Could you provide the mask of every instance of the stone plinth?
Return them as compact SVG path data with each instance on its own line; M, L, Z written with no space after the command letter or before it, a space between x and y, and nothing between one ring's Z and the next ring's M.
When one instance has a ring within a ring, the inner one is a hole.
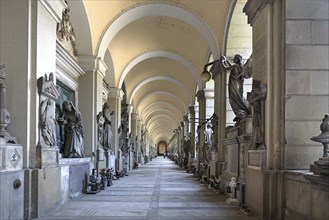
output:
M0 210L0 219L23 219L24 211L24 174L23 170L13 170L10 172L0 172Z
M210 176L214 176L216 177L218 172L217 169L217 163L218 157L218 153L214 151L212 151L211 154L210 169Z
M43 216L53 210L57 207L59 207L62 202L61 185L61 181L62 177L61 173L61 169L58 165L57 167L46 167L41 169L37 169L31 170L32 172L30 189L33 193L32 194L32 204L33 204L32 208L31 217L34 218Z
M23 154L23 150L21 145L17 144L11 144L5 143L3 138L0 138L0 172L13 171L22 169Z
M105 155L107 163L107 168L111 169L112 167L115 173L117 170L115 164L115 155L107 153Z
M37 146L36 151L37 168L42 168L48 166L58 166L59 158L59 149L56 147L43 147Z

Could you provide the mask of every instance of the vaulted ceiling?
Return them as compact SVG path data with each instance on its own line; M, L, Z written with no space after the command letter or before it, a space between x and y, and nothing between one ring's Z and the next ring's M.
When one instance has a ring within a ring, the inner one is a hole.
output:
M80 57L87 56L99 57L104 61L108 68L106 72L105 81L112 87L125 89L126 102L131 105L148 130L153 142L167 141L171 138L173 130L178 127L183 118L188 112L188 107L195 104L195 94L203 85L200 77L204 65L208 60L211 53L215 59L221 55L221 51L225 48L230 19L236 2L246 2L233 0L69 0L68 4L71 10L71 15L77 38L77 45Z

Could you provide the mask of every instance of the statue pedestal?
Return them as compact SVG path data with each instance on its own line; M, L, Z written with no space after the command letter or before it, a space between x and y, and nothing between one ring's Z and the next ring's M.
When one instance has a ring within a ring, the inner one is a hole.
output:
M211 160L209 164L210 166L210 176L215 176L216 178L217 172L217 163L218 153L216 151L212 151L211 154Z
M5 139L1 138L0 139L0 172L11 171L20 170L22 169L23 153L23 149L21 145L17 144L11 144L5 143Z
M12 144L6 143L5 138L0 138L0 196L0 219L23 219L24 211L24 171L22 170L23 152L22 146L18 144Z
M59 160L59 151L57 146L51 147L38 145L36 148L36 164L37 168L42 168L50 166L58 166Z
M120 173L123 169L123 159L122 152L119 148L118 155L118 159L117 157L118 163L118 167L117 168L119 172L120 170Z
M310 167L310 171L317 175L322 175L329 176L329 158L320 158L319 160L314 162L314 164L311 164Z

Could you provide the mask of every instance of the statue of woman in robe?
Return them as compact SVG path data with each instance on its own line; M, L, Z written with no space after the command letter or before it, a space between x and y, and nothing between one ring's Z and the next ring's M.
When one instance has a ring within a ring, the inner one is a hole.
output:
M108 150L112 151L112 136L113 136L111 128L112 126L111 116L113 115L114 111L110 112L109 108L108 103L104 103L102 111L103 113L104 120L103 129L103 146L104 150L108 151Z
M71 101L65 101L63 104L63 115L61 119L60 117L60 122L64 125L64 129L63 152L63 157L68 158L83 158L84 156L84 152L83 154L84 149L83 136L84 138L81 113L77 110L76 109Z
M240 54L236 54L233 60L234 64L233 64L224 56L221 57L221 61L223 66L226 70L230 70L229 80L228 85L229 101L233 111L234 112L236 116L233 121L237 122L237 125L243 119L244 119L250 114L249 105L248 101L243 97L243 88L244 78L248 78L251 76L244 72L244 67L242 64L242 57Z

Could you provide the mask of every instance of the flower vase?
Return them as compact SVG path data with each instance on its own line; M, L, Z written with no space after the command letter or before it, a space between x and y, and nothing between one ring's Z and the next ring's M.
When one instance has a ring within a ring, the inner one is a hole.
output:
M101 180L101 185L100 189L103 190L105 190L107 187L107 179L104 177L102 177Z

